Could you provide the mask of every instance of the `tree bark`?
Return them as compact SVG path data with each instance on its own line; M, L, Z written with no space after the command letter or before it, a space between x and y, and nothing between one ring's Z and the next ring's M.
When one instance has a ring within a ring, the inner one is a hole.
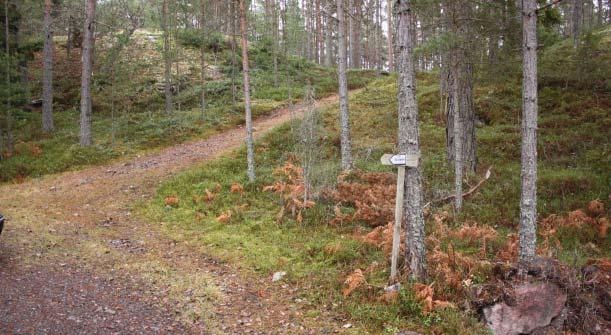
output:
M82 53L82 78L81 82L80 127L80 145L84 147L92 145L92 134L91 130L92 122L91 90L92 66L92 58L95 22L95 14L96 0L87 0L86 7L86 17L84 27Z
M537 201L536 191L537 173L537 120L538 108L537 103L538 99L537 94L537 16L536 12L537 4L536 0L524 0L522 17L523 31L523 97L521 175L520 227L519 240L519 259L522 264L528 263L534 258L536 250L536 235Z
M168 0L163 0L162 15L162 23L163 37L164 41L163 48L164 66L165 64L164 73L164 83L165 105L165 113L168 114L172 113L173 108L171 86L171 69L170 46L169 36L168 19L169 12L168 7Z
M398 85L398 90L399 147L400 153L420 155L418 109L416 97L416 85L413 52L414 43L411 31L413 16L410 0L395 0L396 34ZM426 269L424 220L422 206L422 174L421 167L407 169L406 180L405 215L408 225L406 256L411 272L411 277L415 280L423 280L426 276Z
M393 0L387 0L387 26L388 34L387 38L388 56L388 66L390 72L394 71L394 57L393 34L393 23L392 4Z
M247 156L247 171L248 177L251 182L255 181L254 145L251 107L249 73L249 58L248 51L247 28L246 16L244 0L239 0L240 10L240 26L242 41L242 54L243 76L244 101L245 105L246 136Z
M51 14L52 8L52 0L45 0L44 19L44 34L43 67L43 98L42 121L42 128L43 132L48 133L54 131L53 108L53 56L54 51L52 26L52 18Z
M339 55L338 74L340 117L341 157L341 168L344 170L351 170L353 166L350 130L348 98L347 79L346 73L347 69L347 57L346 46L344 9L343 4L343 0L336 0L338 19L338 51Z

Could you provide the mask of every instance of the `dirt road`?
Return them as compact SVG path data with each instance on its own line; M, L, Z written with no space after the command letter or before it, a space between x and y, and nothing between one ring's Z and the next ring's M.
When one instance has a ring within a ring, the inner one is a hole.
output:
M0 208L9 220L0 241L0 334L322 334L342 331L343 320L323 311L319 317L303 318L302 307L294 301L295 289L285 285L272 284L268 278L254 278L230 264L225 264L207 256L201 247L183 245L164 236L154 223L146 222L132 213L133 205L152 196L160 181L197 163L212 159L241 145L245 136L244 128L235 128L202 140L181 144L152 153L102 166L30 180L22 184L0 186ZM255 136L259 137L272 128L302 114L304 108L297 106L292 110L282 109L255 121ZM336 96L318 101L319 106L337 102Z

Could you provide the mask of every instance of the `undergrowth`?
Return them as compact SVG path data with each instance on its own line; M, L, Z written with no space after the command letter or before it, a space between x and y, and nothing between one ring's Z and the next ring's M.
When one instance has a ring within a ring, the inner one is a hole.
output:
M466 200L461 215L454 214L450 205L433 201L452 194L453 176L446 163L444 117L440 114L438 74L421 72L418 76L418 98L421 121L425 199L433 202L427 209L427 249L432 283L423 284L406 282L395 296L383 293L388 277L387 267L394 196L392 171L378 163L380 155L396 150L396 80L393 76L379 78L350 98L354 152L359 172L345 176L321 189L313 205L291 208L288 204L302 195L286 175L273 171L300 171L294 154L296 137L288 125L275 130L257 144L258 182L247 184L243 149L231 155L192 169L163 184L154 200L143 208L144 214L161 224L169 235L240 265L262 276L268 276L277 271L286 271L288 282L301 288L302 296L312 303L311 317L328 308L349 316L372 333L394 333L402 328L433 334L486 334L486 329L473 314L466 313L469 288L488 281L494 261L513 262L516 258L520 179L520 81L512 77L503 82L485 83L475 88L476 117L481 121L477 131L479 165L478 172L465 178L466 189L478 182L490 166L492 174L479 190ZM540 217L538 252L578 267L593 259L607 259L611 256L610 239L607 233L609 206L605 203L609 193L609 143L606 134L611 121L608 111L611 101L608 91L600 90L599 80L594 88L577 85L559 86L544 80L545 86L540 89L538 210ZM320 134L320 169L335 179L339 152L337 107L323 111L325 127ZM542 77L555 76L543 65ZM168 196L177 199L170 206L166 202ZM244 185L233 193L231 185Z

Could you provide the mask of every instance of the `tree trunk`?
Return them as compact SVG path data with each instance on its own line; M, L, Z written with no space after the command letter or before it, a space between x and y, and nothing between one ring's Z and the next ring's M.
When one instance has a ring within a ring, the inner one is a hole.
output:
M413 14L410 5L410 0L396 0L396 34L398 86L399 149L401 153L420 155L419 132L418 109L416 98L416 85L413 55L414 42L410 30L412 26ZM405 203L405 212L408 229L406 253L406 258L409 262L411 277L415 280L423 280L426 276L426 269L424 220L422 206L422 176L421 167L407 169L405 188L406 192Z
M453 111L452 121L453 128L452 135L453 133L454 147L450 150L454 152L455 191L455 208L456 212L460 213L462 206L462 184L463 168L462 149L463 145L462 130L462 118L460 114L461 108L459 94L460 81L461 74L458 67L458 52L453 51L453 59L451 71L452 73L452 108L449 110Z
M536 230L537 208L536 186L537 176L537 115L538 111L537 82L537 4L536 0L524 0L522 17L523 25L523 99L521 173L520 229L519 238L519 259L522 264L527 263L534 258L536 250Z
M201 119L205 121L206 103L206 96L205 92L206 78L206 73L205 50L205 46L203 42L200 49L200 61L201 73L200 82L201 88L200 99ZM202 42L206 35L205 14L205 0L200 0L200 18L199 23L202 36Z
M583 4L583 0L573 0L572 27L572 31L574 46L575 48L579 47L582 28L582 22Z
M43 57L43 98L42 121L42 128L43 132L48 133L54 131L53 108L53 55L54 51L53 38L53 34L51 29L52 19L51 13L52 9L52 0L45 0L44 21L44 33L45 35Z
M353 68L360 69L361 67L361 57L362 55L361 50L361 46L362 10L361 0L353 0L354 10L351 9L350 12L354 15L353 26L353 36L354 40L352 44L353 48L352 53Z
M165 69L164 74L164 83L165 105L165 113L168 114L172 113L173 108L171 86L171 69L170 46L169 36L168 19L168 0L163 0L162 15L162 26L164 43L163 46L163 53Z
M14 142L12 132L11 93L11 78L10 71L11 67L10 44L10 40L9 19L8 15L9 9L8 2L9 1L5 0L5 6L4 10L5 18L5 41L6 63L6 84L7 90L6 109L5 113L6 119L7 147L8 155L12 155L14 151Z
M245 7L244 0L239 0L240 10L240 26L242 41L243 82L244 94L246 130L247 160L247 171L248 177L251 182L255 182L254 151L254 145L250 94L249 71L249 58L248 51L247 28Z
M390 72L394 71L394 57L393 34L393 21L392 4L393 0L387 0L387 26L388 34L387 38L388 56L388 66Z
M278 36L279 23L278 16L278 7L277 0L272 0L272 7L271 11L273 16L272 23L272 51L273 69L273 73L274 87L279 88L279 81L278 58L278 51L279 47Z
M324 51L324 42L322 24L322 16L321 5L320 0L316 0L316 22L317 44L317 56L316 61L319 65L323 63L325 49Z
M95 14L96 0L87 0L86 7L86 17L84 26L82 52L82 69L81 92L81 100L80 111L81 115L80 120L80 145L84 147L92 145L92 135L91 128L92 124L91 87L90 87L92 75L92 58L95 22Z
M477 167L475 121L475 114L473 104L473 55L471 50L475 48L471 42L471 32L468 26L470 21L468 19L472 12L469 4L453 2L446 7L451 9L448 13L448 19L450 23L450 28L456 40L451 43L450 62L445 63L453 68L446 72L449 76L447 83L451 87L446 87L448 98L446 120L446 148L449 166L455 166L456 148L460 147L463 173L474 173ZM460 136L461 143L457 146L455 142L456 134ZM458 133L454 128L455 124L461 124L461 129ZM454 122L455 115L459 117L458 121Z
M333 41L334 19L331 15L331 13L327 13L326 17L325 34L325 42L326 46L325 57L325 66L333 66L334 63L333 58Z
M344 170L351 170L353 166L351 147L350 126L349 118L348 101L347 76L346 77L347 66L346 43L345 30L343 0L337 0L338 30L338 47L339 59L338 72L339 94L341 141L341 168Z
M237 96L236 77L237 57L236 53L237 45L236 34L237 36L236 19L236 15L235 0L230 0L231 22L231 32L232 30L231 39L232 62L231 75L232 101L233 112L237 111Z

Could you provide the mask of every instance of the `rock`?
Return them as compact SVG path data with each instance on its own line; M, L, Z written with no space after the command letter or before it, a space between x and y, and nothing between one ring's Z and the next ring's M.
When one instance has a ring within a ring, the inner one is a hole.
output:
M274 273L272 278L272 282L276 282L281 280L286 274L286 272L282 271Z
M498 303L483 310L486 322L494 335L511 335L530 334L539 329L550 325L553 319L559 316L564 308L568 296L556 285L552 283L526 283L514 287L515 297L515 303L510 306L504 302Z

